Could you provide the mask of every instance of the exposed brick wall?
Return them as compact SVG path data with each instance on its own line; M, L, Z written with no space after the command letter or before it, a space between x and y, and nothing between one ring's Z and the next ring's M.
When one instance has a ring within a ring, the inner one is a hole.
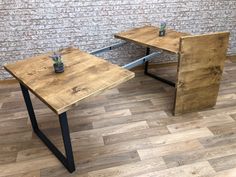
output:
M169 27L180 31L198 34L209 32L222 31L230 31L231 35L229 53L236 53L236 0L151 0L147 1L141 0L42 0L0 0L0 79L10 77L1 67L3 64L41 53L69 46L75 46L87 51L90 51L116 42L112 34L131 28L149 24L158 25L161 20L166 20ZM102 56L116 63L121 64L144 54L144 49L135 45L127 46L106 54ZM173 59L168 55L162 58L170 60Z

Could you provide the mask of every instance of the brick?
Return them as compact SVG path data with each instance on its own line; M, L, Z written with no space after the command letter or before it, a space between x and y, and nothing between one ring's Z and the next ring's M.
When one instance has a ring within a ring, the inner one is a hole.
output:
M9 78L9 74L4 71L2 67L5 63L11 62L35 55L69 46L74 46L86 51L91 51L116 42L118 41L114 39L113 34L131 28L150 24L158 26L161 20L166 20L169 27L181 31L195 34L199 34L218 31L231 31L230 44L228 53L232 54L236 53L236 0L209 1L195 0L151 0L147 1L139 0L130 1L126 0L96 0L98 1L90 0L23 0L1 0L0 5L0 79L5 79ZM127 45L116 50L100 55L104 58L116 64L122 65L144 55L145 49L139 46L133 45ZM163 54L163 56L155 60L155 62L169 62L176 61L176 57L169 54Z

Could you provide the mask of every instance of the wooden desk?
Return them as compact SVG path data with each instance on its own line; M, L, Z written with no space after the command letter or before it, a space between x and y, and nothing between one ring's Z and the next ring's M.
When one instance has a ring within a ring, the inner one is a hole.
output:
M175 54L179 54L180 42L181 37L188 36L191 34L174 31L176 30L167 29L166 34L164 37L159 37L159 29L158 27L150 26L145 26L143 27L131 29L127 31L121 32L117 34L113 35L116 36L114 37L120 39L140 45L147 48L146 53L147 57L150 53L150 48L166 51ZM165 78L160 77L148 71L149 61L145 62L145 69L144 73L149 76L163 82L175 87L175 83Z
M194 111L198 111L205 108L213 107L216 103L222 74L226 57L229 38L229 32L222 32L200 35L190 35L186 33L183 33L172 30L167 30L165 37L159 37L159 29L152 26L144 26L146 27L137 28L116 34L115 37L120 39L147 47L146 55L150 54L150 48L159 49L173 53L178 55L177 82L175 83L148 72L148 60L145 64L145 74L168 84L175 87L176 89L175 99L173 109L174 116L175 115Z
M116 38L135 43L142 46L150 48L159 49L177 54L179 53L179 47L180 37L186 36L190 35L190 34L178 32L173 30L167 30L166 35L165 37L159 37L159 28L152 26L145 26L140 28L136 28L123 32L114 35Z
M89 54L78 49L71 48L60 51L65 65L65 73L55 74L53 68L53 63L49 57L52 53L34 57L11 64L6 65L5 69L9 72L19 81L32 125L34 131L39 137L71 173L75 170L73 155L66 112L78 104L80 100L84 99L92 95L95 95L105 90L118 85L134 77L134 73ZM43 133L38 126L28 90L29 90L35 95L57 114L58 114L66 153L66 157L59 151Z

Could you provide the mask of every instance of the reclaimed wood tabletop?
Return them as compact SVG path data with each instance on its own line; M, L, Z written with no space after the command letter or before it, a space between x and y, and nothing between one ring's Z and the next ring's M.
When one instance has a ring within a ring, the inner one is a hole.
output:
M95 95L105 90L118 85L134 77L134 73L95 56L74 48L60 50L66 70L62 73L55 73L53 69L53 62L49 57L53 53L49 53L42 55L19 61L15 63L5 65L4 68L15 77L18 81L24 85L42 101L52 109L56 114L60 114L78 105L79 101L92 95Z
M166 35L163 37L159 37L159 28L152 26L143 26L145 27L136 28L123 32L116 34L115 35L116 38L135 43L141 45L145 47L148 47L156 49L160 49L177 54L179 53L179 46L180 38L183 36L187 36L191 35L187 33L178 32L174 30L167 29L166 31Z

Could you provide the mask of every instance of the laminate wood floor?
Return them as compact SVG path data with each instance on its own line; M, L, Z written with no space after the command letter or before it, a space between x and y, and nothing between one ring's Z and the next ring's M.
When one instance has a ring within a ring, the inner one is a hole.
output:
M68 112L68 117L76 166L76 172L70 175L67 171L38 138L33 134L20 89L18 84L14 82L0 85L0 177L108 177L236 177L236 64L227 60L217 103L214 108L198 112L181 115L174 118L171 113L174 98L174 88L171 87L144 75L142 70L137 70L135 78L113 89L107 91L102 94L83 101L74 109ZM32 99L40 127L58 147L63 148L58 119L46 106L33 96ZM169 68L158 68L156 73L174 80L175 70L173 66Z

